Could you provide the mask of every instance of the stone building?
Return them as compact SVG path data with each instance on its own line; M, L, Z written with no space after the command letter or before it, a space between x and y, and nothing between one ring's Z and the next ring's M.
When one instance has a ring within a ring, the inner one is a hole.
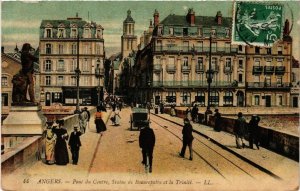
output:
M300 97L299 95L300 91L300 66L299 61L293 58L292 59L292 71L291 80L292 84L291 93L291 103L290 103L292 107L299 107L299 103Z
M247 106L289 106L290 78L292 39L288 34L285 34L283 39L277 43L271 48L263 48L248 46L231 45L231 37L232 17L223 17L220 11L217 12L215 17L203 16L196 16L194 9L189 9L187 15L178 15L170 14L159 23L159 14L156 9L154 15L154 27L151 42L137 53L136 62L136 74L138 77L137 83L138 89L137 100L142 102L149 101L156 104L162 101L167 104L186 105L196 103L202 106L208 106L208 87L207 76L209 73L209 63L211 62L212 81L210 95L210 101L212 106L236 106L240 107ZM211 47L211 59L209 54Z
M88 22L77 16L75 17L64 20L42 20L40 28L40 39L39 43L40 55L40 69L41 105L52 105L52 103L61 103L64 105L76 105L76 84L77 86L75 70L77 69L77 60L79 61L80 77L80 90L79 101L80 105L97 105L97 87L100 79L100 86L103 86L103 77L97 79L95 75L96 68L99 67L102 77L104 74L104 64L105 52L104 50L103 27L95 22Z

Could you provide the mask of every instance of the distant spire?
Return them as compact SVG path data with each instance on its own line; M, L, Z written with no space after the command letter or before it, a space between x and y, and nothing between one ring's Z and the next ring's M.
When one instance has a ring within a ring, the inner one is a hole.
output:
M127 16L131 16L131 11L130 8L127 12Z
M18 46L17 48L17 43L15 48L16 49L14 49L17 54L19 51Z

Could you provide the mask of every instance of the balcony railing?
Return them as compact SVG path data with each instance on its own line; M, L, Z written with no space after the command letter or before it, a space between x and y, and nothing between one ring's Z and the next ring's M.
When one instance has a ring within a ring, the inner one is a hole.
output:
M189 66L186 66L182 65L181 67L181 71L185 73L190 72L191 68L191 66L187 65Z
M223 70L225 74L226 73L232 73L233 71L233 66L224 66Z
M274 83L258 82L248 82L247 84L247 88L289 88L290 86L290 84L288 83Z
M209 51L209 47L191 46L155 46L155 52L163 51L172 52L192 52L192 51L200 53L208 53ZM237 53L238 48L230 48L219 47L215 48L212 48L212 52L218 52L233 53Z
M219 65L215 66L212 65L211 68L212 71L215 72L219 72ZM207 69L208 69L208 68L207 67ZM207 71L208 73L208 70Z
M167 64L166 67L167 72L176 72L176 65L172 64Z
M174 88L187 87L195 88L196 87L208 87L208 84L206 80L204 81L162 81L153 81L153 87L170 87ZM224 81L214 81L211 83L211 87L236 87L236 83L232 82Z
M252 74L261 74L263 71L263 67L261 66L253 66L253 69Z
M274 66L265 66L264 69L264 73L267 74L273 74L274 72Z
M285 66L276 66L275 69L275 74L278 75L283 75L285 72Z
M154 64L153 67L153 71L157 73L157 72L161 72L162 68L163 67L159 64Z

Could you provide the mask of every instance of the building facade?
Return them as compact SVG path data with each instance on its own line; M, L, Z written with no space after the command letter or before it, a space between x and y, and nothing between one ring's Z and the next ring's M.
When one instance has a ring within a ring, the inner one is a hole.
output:
M103 87L103 77L97 78L95 77L96 68L99 67L102 77L104 74L104 64L105 52L104 50L103 27L95 22L88 22L77 16L76 17L63 20L43 20L40 27L40 39L39 43L40 55L40 76L41 98L41 104L47 106L57 102L66 105L76 105L76 90L77 80L75 72L79 62L80 77L80 81L79 85L80 89L79 102L82 105L97 105L97 88L99 85Z
M189 105L196 103L201 106L208 106L208 87L207 76L209 73L209 62L211 65L212 81L210 95L210 106L235 106L239 107L248 106L289 106L291 54L292 46L291 38L287 36L282 40L269 49L256 47L231 45L231 36L232 18L228 17L223 17L220 11L217 12L215 17L200 16L196 16L193 9L189 9L187 15L177 15L171 14L159 23L159 14L155 9L154 16L154 27L151 42L137 53L136 62L136 74L138 77L138 101L143 102L148 101L157 104L163 101L166 105L173 104L180 106ZM259 65L260 73L256 70Z
M292 59L292 71L291 80L292 84L291 93L291 98L290 103L292 107L299 107L300 95L299 97L300 91L300 66L299 61L293 58Z

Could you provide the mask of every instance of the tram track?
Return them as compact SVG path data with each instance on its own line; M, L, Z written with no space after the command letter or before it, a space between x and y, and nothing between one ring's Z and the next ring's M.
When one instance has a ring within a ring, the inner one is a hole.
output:
M257 178L249 172L247 171L251 171L251 170L242 168L239 163L235 163L223 154L208 144L201 140L201 139L205 138L205 140L209 140L207 139L210 138L194 130L194 133L199 136L194 136L193 148L193 152L200 158L218 174L226 180L228 181L227 175L224 175L226 174L222 172L222 167L218 166L218 163L215 161L208 160L206 156L206 158L199 153L200 147L205 147L210 152L211 152L215 153L218 158L218 160L223 160L223 162L221 162L229 165L224 165L227 169L231 167L246 175L248 177L254 180ZM173 135L178 139L182 141L181 135L182 136L181 132L183 125L177 123L159 116L155 115L152 114L151 121L157 125ZM268 175L273 178L281 180L281 178L260 166L252 162L253 161L246 160L245 161L243 157L238 157L242 161L247 164L263 173ZM210 140L208 141L215 145L222 148L223 151L228 151L227 155L230 153L235 155L237 155L233 153L224 148L225 146L215 143L217 141L212 141ZM163 123L158 121L163 120L165 125L160 125Z

